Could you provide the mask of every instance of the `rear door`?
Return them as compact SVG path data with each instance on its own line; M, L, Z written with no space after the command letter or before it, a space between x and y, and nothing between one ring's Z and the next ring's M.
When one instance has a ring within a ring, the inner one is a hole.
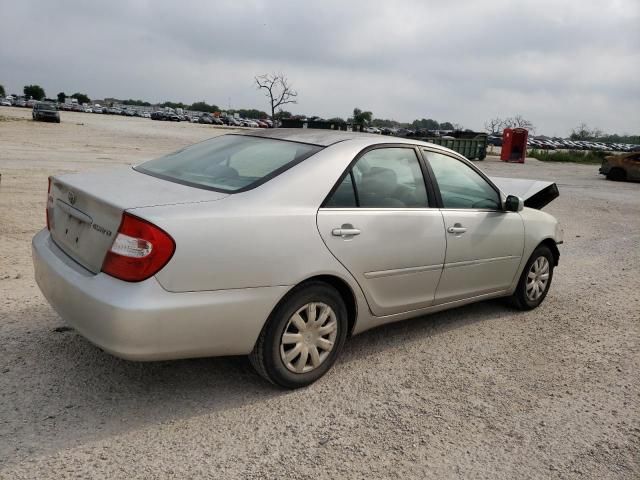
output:
M433 303L445 256L445 238L442 214L434 205L433 192L428 193L417 151L413 146L381 146L369 149L359 155L318 212L317 221L319 232L330 251L354 276L362 288L373 314L378 317L427 307Z
M424 149L424 153L436 184L446 231L446 256L441 280L436 293L435 303L439 304L507 289L513 281L520 263L524 247L524 226L520 213L504 211L499 191L477 170L465 162L454 157Z

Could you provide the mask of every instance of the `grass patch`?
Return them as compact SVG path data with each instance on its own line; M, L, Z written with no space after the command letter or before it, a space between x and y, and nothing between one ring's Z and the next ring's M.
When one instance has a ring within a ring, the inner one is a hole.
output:
M554 162L568 162L584 164L601 164L603 159L611 154L610 152L590 151L570 150L550 151L533 149L528 152L527 156L543 161Z

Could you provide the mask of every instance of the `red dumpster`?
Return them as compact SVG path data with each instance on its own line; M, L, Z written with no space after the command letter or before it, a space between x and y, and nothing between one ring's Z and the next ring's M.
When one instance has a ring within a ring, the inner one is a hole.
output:
M501 161L524 163L526 154L527 147L528 131L522 128L508 128L503 131L503 141L501 153Z

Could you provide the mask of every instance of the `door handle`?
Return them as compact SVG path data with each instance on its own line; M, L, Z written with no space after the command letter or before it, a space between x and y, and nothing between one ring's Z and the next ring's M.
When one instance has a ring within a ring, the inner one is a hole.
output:
M333 236L344 237L342 238L349 237L358 235L362 232L359 229L355 228L350 224L345 224L338 228L334 228L331 232Z
M454 234L461 234L466 232L467 228L460 225L460 224L456 224L453 226L451 226L447 228L447 232Z

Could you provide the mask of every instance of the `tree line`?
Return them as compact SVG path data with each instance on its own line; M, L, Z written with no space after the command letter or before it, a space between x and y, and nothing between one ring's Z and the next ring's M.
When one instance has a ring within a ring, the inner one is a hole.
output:
M298 94L283 73L258 75L254 78L256 87L264 92L269 101L271 117L277 120L288 118L308 118L319 119L319 117L302 115L295 115L288 111L282 110L283 105L297 103ZM341 117L332 117L327 120L334 123L353 123L382 128L406 128L432 130L463 130L464 128L460 123L442 122L429 118L415 119L410 123L387 119L374 118L373 112L356 107L351 117L345 119ZM640 135L631 135L607 134L597 128L592 128L583 122L571 131L570 140L597 140L616 143L640 143ZM535 125L519 114L509 117L494 117L485 122L485 130L490 134L501 134L505 128L524 128L534 133L536 129ZM169 101L161 102L158 106L213 113L221 111L219 107L203 100L189 104ZM253 108L251 109L227 109L228 113L233 114L237 113L244 118L268 118L268 112ZM46 92L39 84L24 85L23 94L38 101L46 99ZM58 102L63 103L68 97L75 98L80 103L90 103L91 99L87 94L79 92L69 95L60 91L57 95ZM120 101L123 105L153 107L148 101L129 99ZM6 97L6 92L4 86L0 84L0 97Z

